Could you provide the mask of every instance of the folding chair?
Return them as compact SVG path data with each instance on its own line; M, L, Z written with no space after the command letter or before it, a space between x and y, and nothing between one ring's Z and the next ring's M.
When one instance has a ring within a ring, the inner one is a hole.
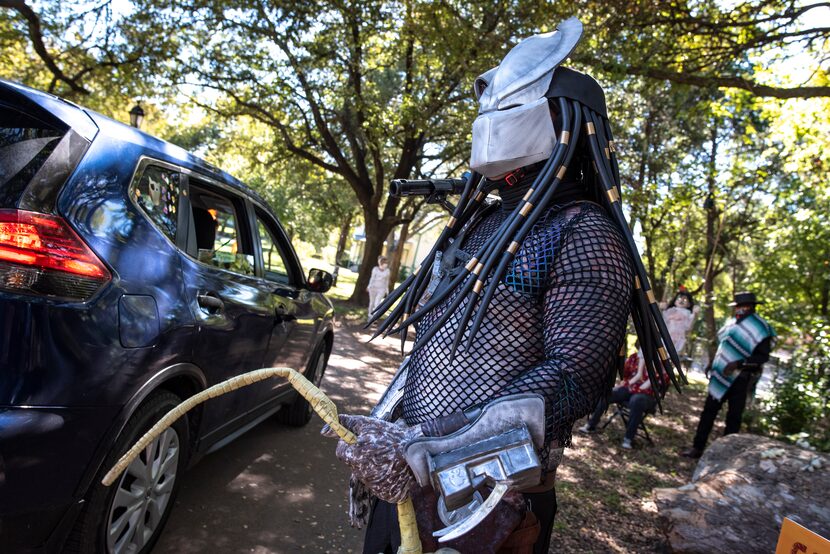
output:
M601 425L600 430L604 430L615 418L619 417L623 421L623 425L627 428L630 412L627 400L615 404L616 409L612 415ZM645 439L653 447L654 443L650 437L645 421L648 415L654 414L656 410L654 408L646 411L645 416L638 427L637 432L635 436L639 436Z

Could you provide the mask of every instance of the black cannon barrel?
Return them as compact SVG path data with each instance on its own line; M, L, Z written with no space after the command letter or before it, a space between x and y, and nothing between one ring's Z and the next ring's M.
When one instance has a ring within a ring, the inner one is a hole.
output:
M422 195L430 195L434 193L457 194L462 194L466 184L466 179L438 179L420 180L396 179L391 181L390 186L390 195L400 197Z

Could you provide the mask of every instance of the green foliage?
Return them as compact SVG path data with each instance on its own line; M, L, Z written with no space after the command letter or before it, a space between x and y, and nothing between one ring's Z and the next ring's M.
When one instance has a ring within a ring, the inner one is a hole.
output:
M793 440L801 438L823 450L830 450L830 323L825 319L816 319L805 331L802 344L778 376L771 398L763 407L763 414L777 433Z
M595 68L601 68L620 78L634 75L692 85L702 88L728 87L746 90L755 95L787 97L808 97L829 94L827 75L818 62L827 50L828 29L822 22L821 11L827 7L821 3L798 3L791 0L739 0L728 2L713 0L688 0L681 2L607 0L581 4L580 16L587 24L591 48L581 49L574 55L579 61ZM796 78L791 77L792 67L802 63L805 54L814 55L814 70Z
M0 9L0 77L16 81L68 98L119 120L127 121L127 113L137 99L151 97L161 102L173 98L172 89L158 86L159 67L175 56L180 46L175 33L159 34L147 32L149 14L127 3L97 2L90 0L39 1L34 7L39 32L34 31L24 12L14 8ZM36 44L43 45L43 53L37 53Z
M319 181L346 183L363 218L366 240L355 300L362 293L374 260L388 234L398 225L412 220L422 203L419 199L400 200L387 195L388 179L450 174L466 163L470 124L475 114L470 86L476 75L491 67L503 54L509 39L534 31L536 21L547 21L555 11L547 2L525 0L511 3L473 2L302 2L157 1L133 0L137 11L147 15L144 33L176 36L180 48L175 64L159 64L158 73L168 83L186 82L212 94L192 99L228 121L249 116L275 137L270 145L295 158L289 168L296 177L312 176L313 183L300 182L300 189L313 189ZM297 171L297 160L315 170ZM278 205L278 209L288 212L288 204Z
M415 217L419 204L388 199L386 188L389 178L452 174L465 166L475 105L470 89L473 78L493 66L520 37L546 30L575 11L573 5L530 0L511 2L383 2L295 2L210 0L105 2L48 0L32 5L41 25L46 56L39 54L23 11L0 8L0 75L65 96L123 121L138 98L148 112L145 129L195 152L256 188L275 208L292 236L322 248L349 215L360 217L376 249L394 227ZM752 289L769 302L762 311L783 338L782 347L798 352L815 318L827 317L830 303L830 106L827 74L816 61L828 55L828 32L811 17L821 8L780 0L737 1L693 0L683 2L592 0L576 5L586 30L571 64L594 75L605 88L621 166L626 206L658 298L665 299L682 283L702 302L703 275L710 267L714 285L713 316L722 320L734 290ZM714 223L717 244L708 251L706 225ZM700 318L699 333L711 332ZM714 209L703 208L710 195Z
M815 401L818 396L818 392L812 382L797 367L793 373L785 378L784 383L775 388L775 396L771 404L771 411L772 419L782 434L787 435L795 435L803 431L810 423L820 410Z

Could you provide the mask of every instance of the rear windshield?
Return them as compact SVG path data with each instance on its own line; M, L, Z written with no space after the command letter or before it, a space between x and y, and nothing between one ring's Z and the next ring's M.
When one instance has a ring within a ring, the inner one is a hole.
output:
M0 208L8 208L15 207L29 184L58 145L65 132L55 128L13 109L0 105Z

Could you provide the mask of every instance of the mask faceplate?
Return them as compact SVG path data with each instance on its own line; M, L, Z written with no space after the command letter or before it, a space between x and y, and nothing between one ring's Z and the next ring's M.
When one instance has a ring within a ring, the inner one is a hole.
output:
M494 111L482 114L473 123L472 150L470 164L472 169L488 178L492 179L510 171L549 158L557 141L547 99L543 97L530 104L503 111Z
M479 76L475 81L474 90L480 104L479 115L473 125L471 168L489 178L493 178L520 167L543 160L550 156L556 143L555 133L545 95L548 90L556 68L574 49L581 36L583 26L575 17L560 23L555 31L530 37L522 41L511 50L497 67Z

